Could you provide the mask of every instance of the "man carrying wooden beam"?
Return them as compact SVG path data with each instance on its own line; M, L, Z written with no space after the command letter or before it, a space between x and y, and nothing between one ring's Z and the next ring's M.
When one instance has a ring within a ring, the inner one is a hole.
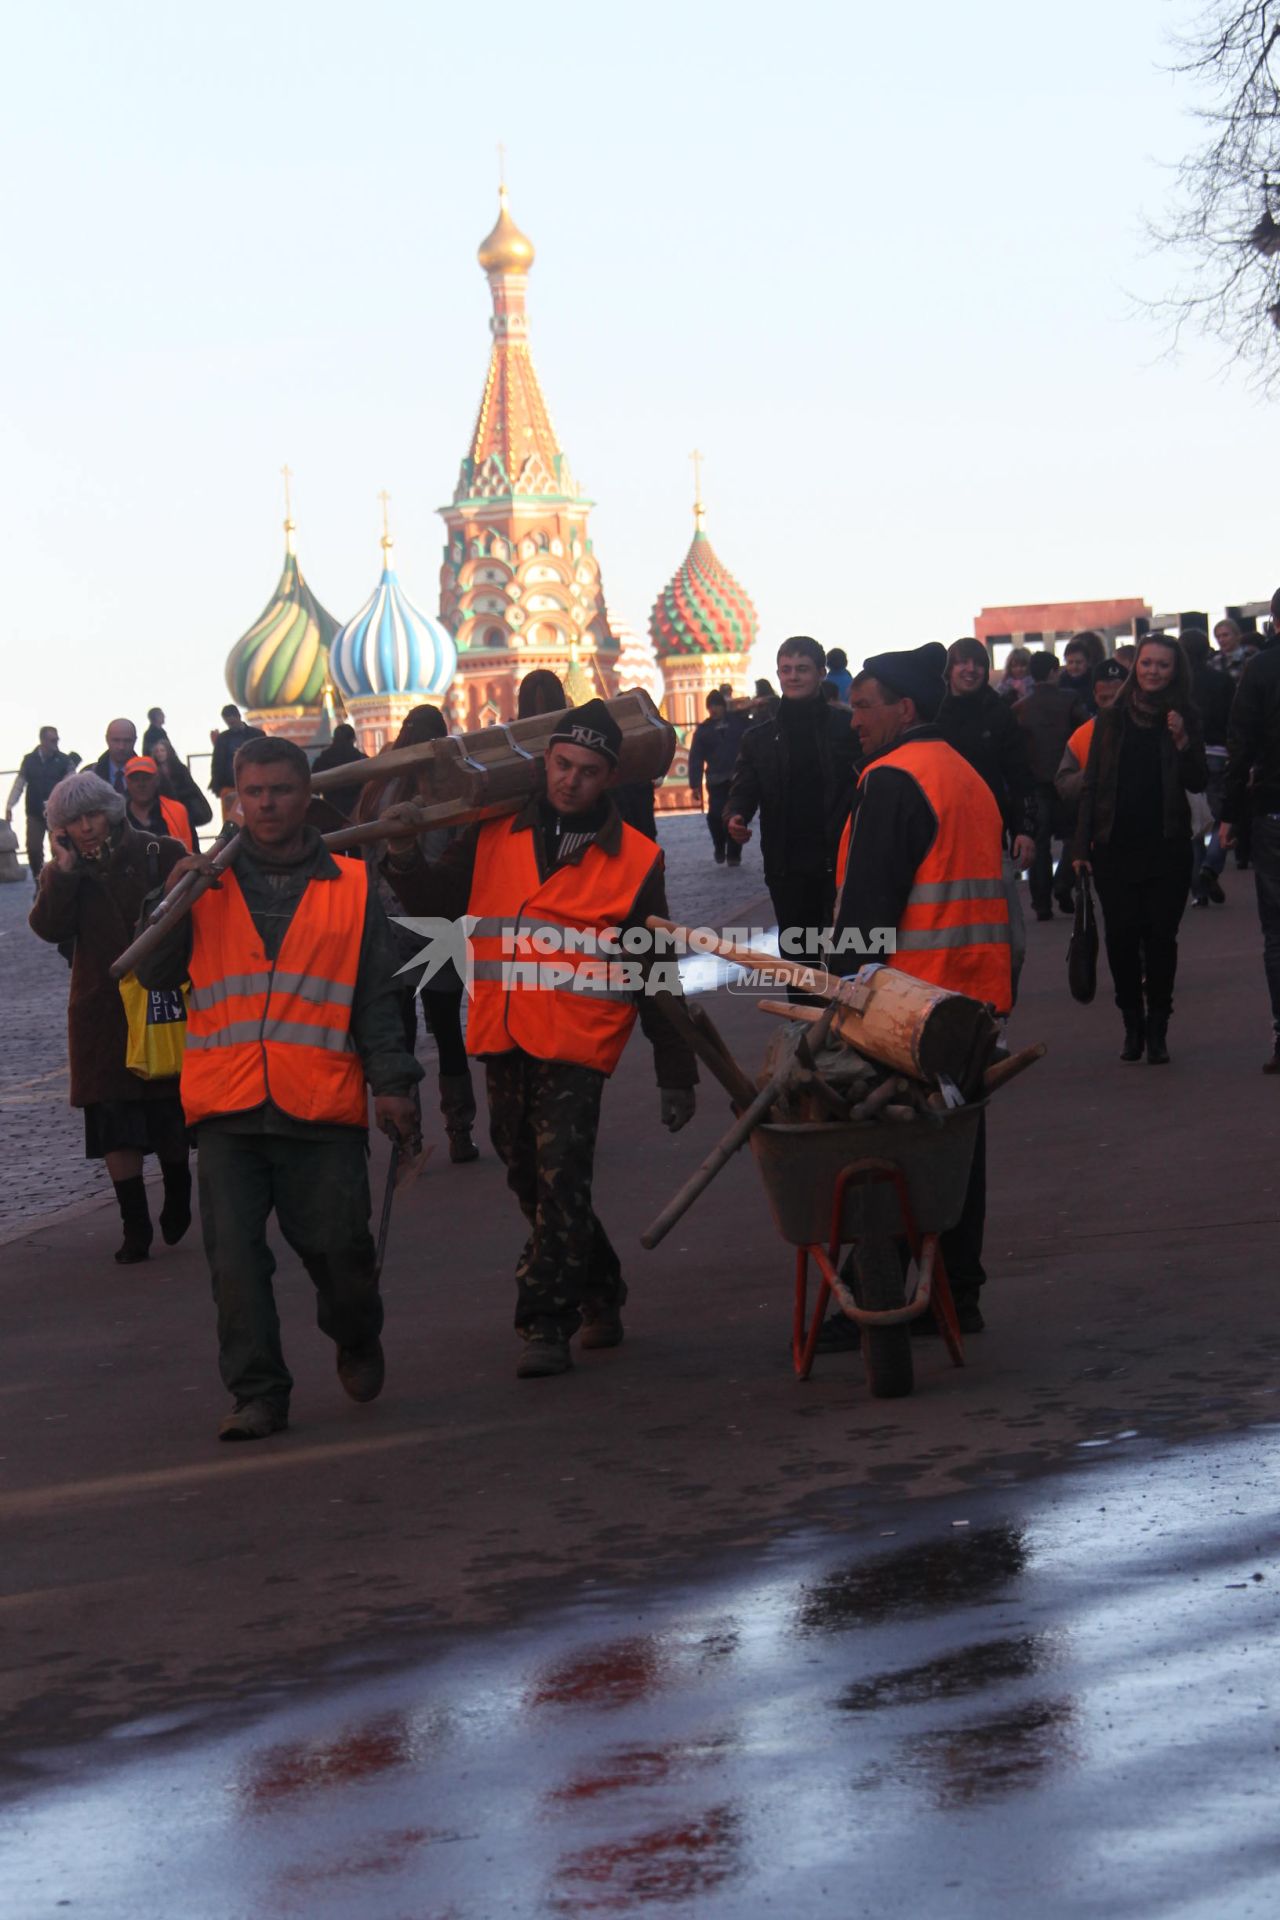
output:
M621 1308L627 1295L620 1262L592 1206L592 1178L601 1096L640 1011L655 1052L662 1124L677 1132L693 1116L697 1071L691 1050L644 994L618 984L604 954L633 958L625 942L629 929L646 932L636 945L652 949L644 919L666 913L662 851L622 821L608 790L615 780L622 733L603 701L593 700L562 714L546 746L546 795L533 798L517 814L481 823L428 865L410 835L393 840L382 870L410 914L469 921L473 961L466 1050L485 1061L491 1137L531 1231L516 1266L516 1329L523 1343L516 1374L525 1379L562 1374L572 1366L569 1342L581 1326L584 1349L616 1347L623 1339ZM639 959L640 979L648 980L652 952ZM393 824L400 809L392 807L383 824Z
M160 989L191 981L189 1025L180 1091L187 1122L197 1135L201 1224L217 1308L220 1374L235 1403L220 1425L219 1439L236 1442L265 1438L288 1427L292 1377L285 1362L271 1280L276 1265L265 1234L271 1212L317 1288L318 1325L334 1341L339 1382L353 1401L371 1402L383 1387L382 1319L367 1170L368 1089L379 1125L407 1143L416 1126L411 1091L423 1070L406 1048L390 931L362 861L333 857L305 818L311 797L307 756L288 739L257 737L240 747L234 762L237 798L245 816L235 863L137 967L143 986ZM166 892L187 872L209 874L213 859L197 853L175 865Z

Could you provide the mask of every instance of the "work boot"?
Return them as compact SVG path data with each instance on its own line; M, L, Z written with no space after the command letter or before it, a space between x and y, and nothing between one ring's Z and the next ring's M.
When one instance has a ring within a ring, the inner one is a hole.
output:
M1149 1009L1147 1020L1146 1047L1146 1060L1149 1065L1169 1064L1170 1058L1166 1043L1169 1012Z
M167 1246L180 1242L192 1224L191 1201L192 1182L189 1163L184 1160L176 1163L161 1163L164 1185L164 1200L160 1216L160 1226L163 1240Z
M113 1256L118 1264L135 1264L147 1259L154 1235L148 1205L144 1180L140 1174L123 1181L113 1181L124 1230L123 1243Z
M584 1322L579 1342L583 1350L597 1350L613 1348L622 1344L625 1332L618 1304L584 1303L582 1310Z
M380 1340L375 1340L361 1347L338 1347L336 1364L339 1380L349 1397L360 1404L370 1402L380 1395L385 1380L385 1359Z
M1146 1022L1142 1009L1121 1009L1125 1035L1123 1048L1119 1057L1123 1061L1136 1061L1142 1059L1146 1038Z
M476 1104L469 1070L459 1075L443 1075L439 1076L440 1108L445 1121L451 1163L469 1163L479 1158L479 1149L471 1135L476 1113Z
M288 1428L288 1404L261 1398L237 1402L231 1413L224 1416L219 1427L218 1437L221 1441L234 1442L261 1439Z
M1202 876L1202 884L1208 899L1215 905L1226 904L1226 895L1216 875L1211 873L1206 876Z
M567 1338L555 1332L530 1333L525 1338L516 1373L518 1378L538 1378L562 1374L572 1369L573 1362Z

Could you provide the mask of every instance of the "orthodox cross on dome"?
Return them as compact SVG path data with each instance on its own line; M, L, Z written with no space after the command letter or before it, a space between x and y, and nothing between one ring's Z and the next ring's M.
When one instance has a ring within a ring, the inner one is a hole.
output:
M280 469L284 484L285 506L284 530L286 535L286 546L289 553L295 552L293 536L296 530L291 508L291 492L290 483L293 476L291 469L287 463Z
M705 510L702 495L701 475L704 456L696 447L689 457L694 468L695 491L694 513L696 530L700 531L704 528Z
M382 529L381 544L384 554L384 564L389 564L389 556L393 545L393 541L389 531L389 516L388 511L390 495L384 488L377 496L381 504L382 514Z

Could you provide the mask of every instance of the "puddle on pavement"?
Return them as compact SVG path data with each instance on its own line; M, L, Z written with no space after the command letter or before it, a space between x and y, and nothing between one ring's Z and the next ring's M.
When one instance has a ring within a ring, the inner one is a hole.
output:
M684 1589L592 1595L545 1619L458 1644L430 1663L392 1677L334 1684L328 1697L265 1711L248 1729L200 1736L159 1716L88 1752L30 1757L43 1774L15 1809L0 1875L0 1909L26 1917L67 1903L78 1920L269 1913L315 1920L469 1920L627 1914L718 1920L851 1911L888 1915L1191 1916L1225 1920L1280 1908L1274 1648L1279 1634L1273 1429L1164 1456L1088 1454L1071 1478L897 1511L895 1546L798 1536Z

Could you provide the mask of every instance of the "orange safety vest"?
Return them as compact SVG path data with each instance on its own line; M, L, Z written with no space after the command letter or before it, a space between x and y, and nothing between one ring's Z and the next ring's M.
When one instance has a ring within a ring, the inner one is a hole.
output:
M194 851L194 840L189 816L186 808L181 802L160 795L160 806L162 815L168 834L182 843L189 852Z
M1002 820L989 786L962 757L943 741L920 741L901 745L864 769L859 786L875 768L894 767L908 774L917 784L938 822L934 841L917 870L896 935L895 968L942 987L992 1004L998 1013L1008 1013L1012 1003L1011 953L1008 904L1002 874Z
M1067 742L1067 749L1074 757L1078 768L1083 770L1086 766L1096 721L1095 717L1090 717L1071 734Z
M835 887L837 902L843 889L848 863L853 824L852 812L844 825L838 848L835 873Z
M652 842L624 823L619 853L608 856L593 842L579 861L556 868L544 881L539 876L533 831L508 818L487 822L479 833L470 897L473 987L468 1019L467 1052L474 1056L500 1054L518 1047L537 1058L587 1066L608 1075L616 1067L636 1018L635 992L619 985L617 969L629 957L607 937L627 922L643 884L663 857ZM597 950L583 952L562 938L566 928L605 938Z
M193 938L188 1026L180 1091L188 1126L214 1115L247 1112L268 1101L303 1122L367 1126L367 1101L364 1070L349 1031L366 910L368 870L362 860L339 858L340 879L311 881L298 904L275 963L269 961L234 872L223 873L221 888L204 893L192 908Z

